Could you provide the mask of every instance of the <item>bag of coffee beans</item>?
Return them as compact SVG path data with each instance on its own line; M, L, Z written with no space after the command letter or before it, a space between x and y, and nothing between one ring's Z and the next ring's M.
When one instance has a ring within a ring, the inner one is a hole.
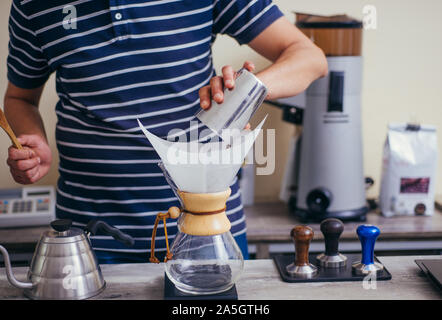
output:
M388 128L388 133L384 147L380 197L379 201L382 214L387 217L402 215L432 215L434 211L436 173L438 157L436 127L428 125L404 124L390 124Z

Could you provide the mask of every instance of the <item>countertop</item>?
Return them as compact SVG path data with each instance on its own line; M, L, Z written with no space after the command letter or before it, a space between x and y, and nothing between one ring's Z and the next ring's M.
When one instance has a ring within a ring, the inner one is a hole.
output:
M392 280L386 281L378 281L375 289L364 289L361 282L286 283L281 280L272 260L251 260L245 261L245 270L237 285L238 296L240 300L273 300L313 299L317 300L330 299L379 299L383 300L410 299L442 299L442 293L428 280L415 263L414 259L442 259L442 256L400 256L396 257L377 257L392 274ZM107 286L103 293L91 299L162 299L164 284L164 264L140 264L102 265L101 267ZM0 299L25 299L21 290L11 286L7 281L3 267L0 271ZM27 267L14 268L14 273L19 280L25 280Z
M433 216L400 216L387 218L376 212L372 211L368 213L366 222L346 222L344 231L339 239L344 241L349 240L357 240L356 228L361 224L370 224L378 226L381 230L381 234L377 240L410 240L417 239L421 240L428 239L442 239L442 213L436 209ZM245 212L247 221L247 233L248 241L252 243L257 242L291 242L290 231L295 225L301 222L289 213L287 206L281 202L276 203L261 203L245 208ZM315 231L313 241L323 241L323 236L321 232L319 223L309 223L308 225Z

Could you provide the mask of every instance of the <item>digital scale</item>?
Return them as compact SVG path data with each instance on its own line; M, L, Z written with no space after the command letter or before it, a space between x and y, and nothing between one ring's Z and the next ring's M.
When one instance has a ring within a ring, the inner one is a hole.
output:
M48 225L51 221L55 219L55 191L53 186L37 186L33 187L28 187L9 189L0 189L0 228Z

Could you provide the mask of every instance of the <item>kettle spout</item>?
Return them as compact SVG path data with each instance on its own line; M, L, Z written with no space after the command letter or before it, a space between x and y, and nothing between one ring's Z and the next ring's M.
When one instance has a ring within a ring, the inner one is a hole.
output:
M33 286L33 284L28 282L22 282L17 280L13 274L11 265L9 255L7 251L4 247L0 245L0 251L2 254L4 258L4 262L6 270L6 274L9 282L15 287L21 289L31 289Z

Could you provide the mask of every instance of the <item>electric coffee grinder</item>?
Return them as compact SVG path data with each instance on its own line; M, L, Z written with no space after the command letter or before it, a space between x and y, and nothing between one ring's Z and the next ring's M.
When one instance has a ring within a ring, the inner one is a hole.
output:
M283 120L302 126L302 133L295 148L294 163L287 163L288 166L293 165L292 194L289 204L291 211L303 221L321 221L327 218L337 218L344 221L364 221L368 210L365 193L365 179L363 173L363 164L361 122L362 46L362 23L345 15L327 17L296 13L296 26L318 46L322 49L327 57L329 71L327 76L313 82L304 94L305 102L304 108L290 104L269 102L283 108ZM283 102L291 100L284 98Z

